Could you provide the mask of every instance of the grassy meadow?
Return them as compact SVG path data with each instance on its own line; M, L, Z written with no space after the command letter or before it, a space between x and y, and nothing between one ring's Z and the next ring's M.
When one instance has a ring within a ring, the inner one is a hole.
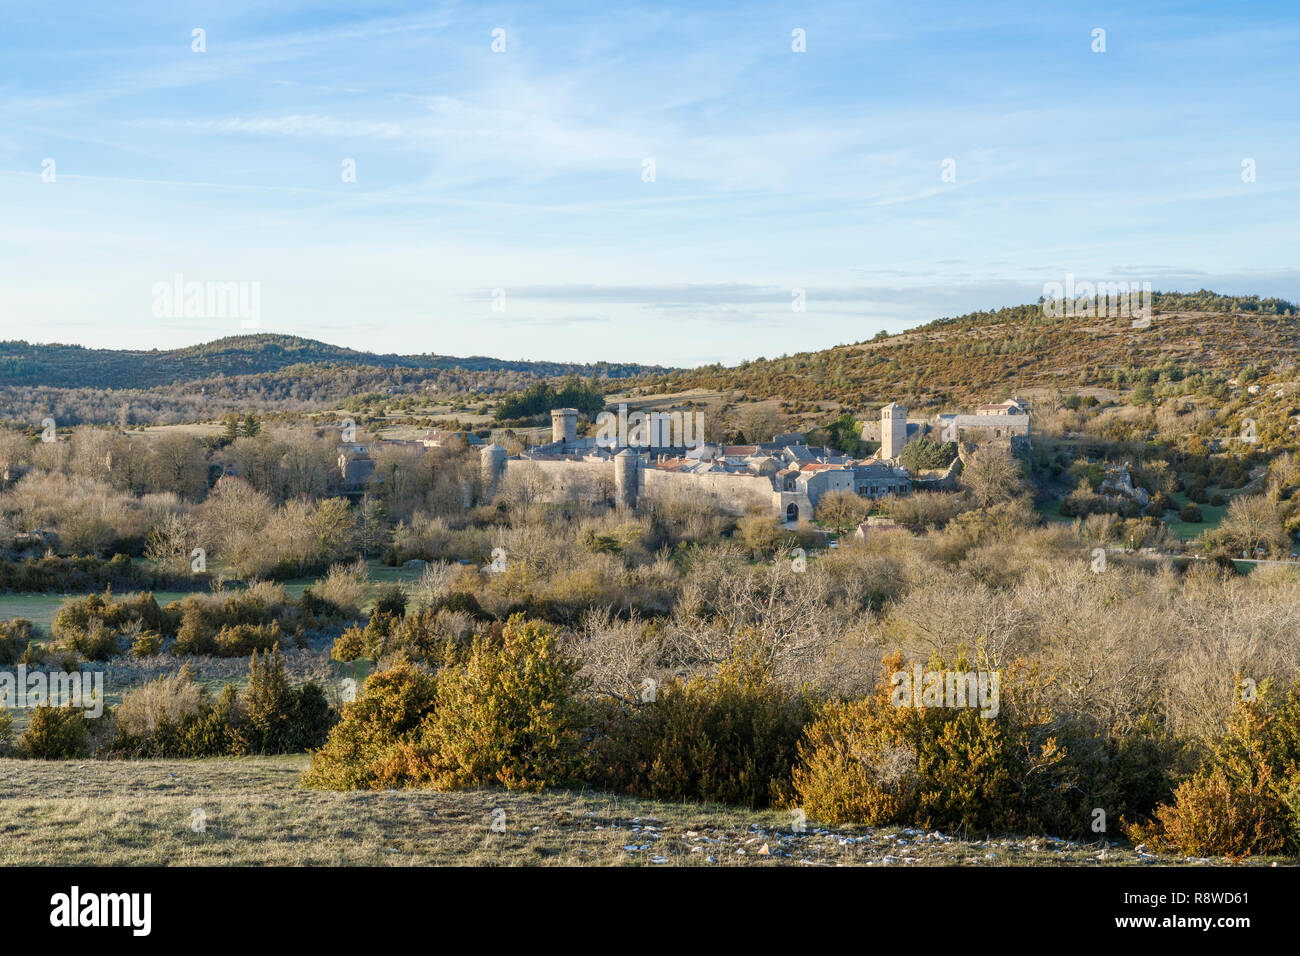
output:
M1048 837L961 840L908 828L820 827L811 821L798 833L791 810L752 811L713 804L672 803L600 793L551 790L534 794L482 788L446 794L425 789L335 792L303 789L298 781L310 758L294 756L192 760L84 761L0 760L0 832L6 865L326 865L330 866L529 865L867 866L876 865L1186 865L1186 857L1153 855L1125 844L1069 842ZM1252 858L1251 865L1269 865L1270 858Z

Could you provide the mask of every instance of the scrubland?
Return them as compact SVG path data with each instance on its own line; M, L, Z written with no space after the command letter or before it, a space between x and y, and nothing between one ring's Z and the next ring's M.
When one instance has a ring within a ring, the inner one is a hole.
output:
M786 529L765 515L726 516L691 498L645 498L635 510L614 508L600 482L577 484L556 498L519 470L490 496L469 448L384 452L383 481L345 499L327 467L337 440L321 433L237 434L214 448L182 435L146 451L89 430L54 449L15 446L29 469L0 494L12 574L39 563L120 581L191 578L197 593L163 604L145 589L117 588L68 599L45 632L20 619L0 624L0 666L107 674L111 707L97 720L71 707L35 707L16 723L0 712L0 741L19 759L3 764L10 806L67 853L97 826L118 834L101 852L120 860L339 862L351 852L368 861L513 862L733 861L767 845L766 862L886 862L925 846L929 863L998 859L991 838L1020 861L1118 862L1194 858L1294 859L1300 851L1300 576L1286 564L1239 575L1225 556L1243 538L1282 548L1295 518L1300 471L1289 454L1215 462L1214 481L1241 483L1220 527L1196 549L1172 539L1156 515L1089 511L1067 522L1044 522L1035 489L1075 467L1060 446L1023 460L980 448L955 490L864 504L902 529L835 538L835 520ZM922 672L998 675L998 699L981 708L897 695L898 675ZM202 794L180 778L210 787L209 830L187 830L184 808ZM406 586L371 580L365 557L420 574ZM40 797L20 781L51 778L92 794ZM1158 479L1188 472L1150 457L1135 466ZM306 574L317 580L299 596L275 580ZM723 851L686 831L728 835ZM493 809L504 806L506 832L493 831ZM815 839L781 826L803 819ZM197 547L209 565L200 573L189 562Z

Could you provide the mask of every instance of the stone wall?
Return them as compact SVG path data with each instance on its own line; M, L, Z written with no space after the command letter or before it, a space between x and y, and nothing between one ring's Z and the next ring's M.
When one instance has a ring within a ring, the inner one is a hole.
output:
M744 515L755 508L768 515L774 512L773 484L768 477L721 474L694 474L645 469L642 478L643 495L650 497L690 496L695 499L709 498L715 502L718 511L734 516Z
M520 479L514 476L529 475L539 476L541 488L539 500L557 502L576 499L597 500L612 498L614 490L614 468L612 462L565 461L542 461L523 459L509 459L506 463L506 474L500 487L508 490L512 482Z
M947 492L955 490L958 486L963 464L959 445L959 456L953 460L944 472L940 475L932 477L913 477L913 491Z

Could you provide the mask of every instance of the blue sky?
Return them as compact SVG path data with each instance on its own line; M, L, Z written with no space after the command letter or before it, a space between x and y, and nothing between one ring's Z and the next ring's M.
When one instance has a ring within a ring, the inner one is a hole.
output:
M174 280L260 283L260 327L362 349L545 359L645 361L681 365L769 356L856 341L948 314L1035 300L1048 281L1147 280L1157 287L1300 297L1300 11L1294 3L1156 3L462 4L363 2L4 3L0 42L0 338L163 349L247 331L237 317L158 318L151 309L155 284ZM205 30L206 52L193 52L192 30ZM806 53L792 51L793 30L805 31ZM1255 182L1243 182L1242 160L1255 160ZM1105 53L1093 52L1095 28L1105 29ZM807 311L793 312L794 289L804 290ZM344 182L344 161L355 161L356 182ZM505 52L492 51L496 29L504 30Z

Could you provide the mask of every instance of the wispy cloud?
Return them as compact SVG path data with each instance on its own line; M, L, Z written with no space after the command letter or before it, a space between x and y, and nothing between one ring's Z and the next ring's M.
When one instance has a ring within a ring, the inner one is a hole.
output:
M1203 4L1175 12L1155 0L1097 7L1089 17L1025 0L980 5L815 2L796 9L772 2L629 4L606 9L386 1L373 13L353 13L328 0L296 0L276 7L240 0L194 12L130 1L80 10L75 30L56 9L33 7L7 21L0 45L0 336L30 335L35 327L92 344L180 344L214 332L180 323L162 328L140 310L150 283L175 271L264 281L268 326L365 349L662 362L674 365L835 344L947 314L1029 300L1062 275L1147 278L1158 288L1210 287L1299 298L1300 139L1287 95L1300 77L1293 50L1300 28L1285 3ZM1108 52L1090 52L1092 26L1107 28ZM489 311L493 288L507 290L508 312ZM206 53L191 51L191 29L206 29ZM792 52L792 28L806 30L807 53ZM806 312L791 311L792 290L804 290ZM1255 160L1255 181L1241 179L1244 157ZM58 164L55 181L41 179L45 158ZM504 29L505 52L492 52L495 28Z
M223 134L280 135L353 139L358 138L393 139L401 137L404 130L399 123L343 120L328 116L310 114L252 118L233 118L218 120L141 119L129 121L127 125L135 127Z

